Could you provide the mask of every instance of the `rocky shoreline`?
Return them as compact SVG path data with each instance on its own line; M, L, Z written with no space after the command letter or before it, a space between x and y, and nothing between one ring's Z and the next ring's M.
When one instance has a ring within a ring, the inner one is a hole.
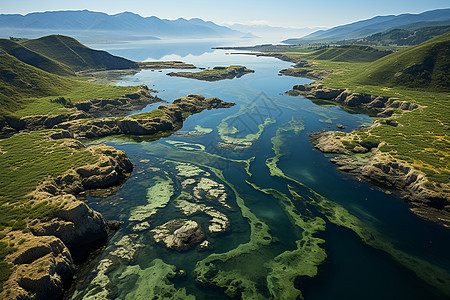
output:
M410 204L411 211L423 218L437 223L450 229L450 202L448 192L443 188L436 190L432 190L426 187L428 180L425 174L415 169L407 163L396 159L388 153L380 151L384 143L358 139L355 134L359 131L348 133L329 131L323 131L309 134L313 146L324 153L339 154L330 161L338 166L339 171L346 172L361 180L367 181L379 186L401 191L403 199ZM296 85L286 93L293 96L301 95L309 99L325 100L351 108L356 108L383 119L375 122L372 127L378 126L381 120L394 127L402 125L395 121L397 110L410 111L421 108L418 104L400 100L396 98L358 93L353 92L348 89L337 89L326 87L316 82L312 83ZM366 132L370 132L370 128L365 128ZM365 153L365 157L357 156Z
M390 117L395 113L395 109L406 111L411 111L420 107L418 104L400 100L400 99L391 97L379 96L353 92L348 89L337 89L326 87L318 83L314 82L309 84L304 84L294 85L292 89L286 92L288 94L292 96L301 95L309 99L327 100L346 106L344 107L358 108L373 113L378 117Z
M225 108L232 107L234 103L225 102L217 98L206 98L200 95L189 95L186 97L175 99L172 104L159 106L158 110L160 113L158 117L150 113L144 113L122 118L114 118L83 120L74 120L58 124L53 128L64 129L63 133L67 135L71 135L77 138L93 138L124 134L129 135L152 135L157 133L173 131L181 128L184 120L188 115L198 113L206 109Z
M55 128L59 124L72 121L79 120L91 119L99 117L112 117L127 114L133 111L142 109L149 104L164 101L158 97L151 94L156 91L150 89L143 84L135 93L129 93L123 95L117 99L94 99L84 102L72 104L70 108L74 112L70 114L57 114L37 115L27 116L19 118L7 118L0 120L0 138L5 138L21 131L30 131Z
M401 191L403 199L410 204L411 211L423 218L437 223L447 228L450 228L450 203L447 192L441 191L437 191L429 189L425 185L428 181L425 174L415 169L407 163L394 158L388 153L378 150L382 143L367 148L359 145L351 149L343 143L346 137L340 137L331 131L324 131L309 134L313 146L324 153L339 154L329 160L338 166L337 170L348 173L361 180L367 181L384 188L394 189ZM356 154L366 153L367 154L364 158Z
M97 163L69 170L64 174L55 178L48 179L40 185L36 189L29 197L35 204L44 203L54 204L60 206L49 218L31 221L28 225L28 231L14 231L10 233L14 240L22 240L22 243L16 243L17 250L6 257L6 261L13 265L13 271L10 277L3 285L3 290L0 295L4 299L61 299L65 289L72 279L77 258L84 255L105 243L109 233L118 229L121 223L113 221L106 221L102 215L88 207L85 203L77 199L76 195L87 190L101 188L119 184L131 174L133 167L125 152L117 150L110 146L100 145L86 148L99 159ZM80 149L85 148L79 141L67 138L64 142L69 147Z
M104 144L86 148L98 159L96 163L68 170L62 175L55 178L48 178L29 195L31 202L35 204L52 205L57 207L50 217L34 220L28 223L26 231L13 231L9 234L16 245L16 251L6 257L6 261L13 265L13 272L4 284L0 297L15 299L61 299L73 276L75 264L80 262L88 253L105 244L109 234L119 228L120 222L105 220L101 214L93 210L77 197L85 191L106 188L121 184L131 173L134 166L125 153ZM98 137L120 134L139 135L152 135L157 133L174 131L182 127L182 123L188 116L208 109L232 107L235 103L225 102L217 98L206 98L200 95L190 95L174 100L172 104L162 105L156 110L123 118L93 119L89 112L99 113L110 106L104 101L93 100L81 105L73 115L37 116L26 117L16 120L8 120L0 124L2 135L12 135L20 131L50 129L48 138L61 140L65 146L77 150L85 148L78 139ZM161 100L149 94L150 90L142 88L135 96L127 97L132 100L141 99L145 101ZM120 101L111 106L121 106Z
M159 116L145 113L128 117L114 117L99 119L92 116L106 114L113 115L144 107L150 103L162 101L160 98L150 95L151 90L142 87L137 93L123 95L132 100L125 102L118 100L112 100L96 99L75 105L76 110L73 114L65 115L40 115L23 117L19 119L10 118L0 121L0 137L5 138L22 131L29 131L47 129L64 129L53 134L53 138L92 138L123 134L132 135L151 135L160 132L177 130L181 128L184 118L188 115L198 113L207 109L232 107L233 103L225 102L217 98L206 98L200 95L192 95L174 100L171 105L161 105L157 108L160 112Z
M241 77L246 74L250 73L254 73L255 71L247 68L243 66L231 66L229 67L214 67L213 69L196 72L172 72L167 74L168 76L172 76L190 78L199 80L210 81L217 81L227 79L232 79Z

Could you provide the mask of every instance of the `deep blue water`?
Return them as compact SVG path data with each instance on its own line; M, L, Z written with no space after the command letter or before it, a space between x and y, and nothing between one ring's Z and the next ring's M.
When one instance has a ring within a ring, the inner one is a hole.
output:
M128 219L133 208L146 203L147 189L155 183L155 173L150 167L161 168L175 183L176 191L169 204L150 219L151 229L180 215L172 200L180 193L173 166L166 159L208 166L221 170L227 183L212 174L213 179L226 185L232 210L226 210L215 202L210 206L227 214L231 223L231 230L221 235L206 237L215 244L213 250L202 252L193 249L183 252L168 250L151 242L147 231L137 233L139 242L144 245L134 260L115 267L118 271L129 265L138 265L144 270L157 258L186 271L186 277L170 280L178 288L184 288L199 299L228 298L218 290L198 285L195 281L194 269L197 262L214 253L224 253L250 240L250 226L237 207L231 186L235 187L249 209L271 228L271 233L277 240L265 254L268 260L283 252L293 250L297 239L301 238L302 232L292 224L283 208L275 198L255 190L244 181L249 178L241 164L229 160L255 159L250 163L251 181L263 188L273 188L287 194L287 179L271 176L265 164L266 159L274 156L271 140L279 129L293 118L303 123L304 129L297 134L288 133L281 148L284 154L277 165L288 176L304 184L329 200L339 204L402 251L440 267L448 274L450 270L450 232L433 223L422 220L410 212L407 205L395 194L389 195L368 183L360 182L346 174L339 173L327 156L313 149L306 133L326 129L337 130L335 124L344 124L348 131L373 122L368 116L350 114L335 106L321 107L300 96L294 97L283 94L295 84L311 82L307 79L279 76L278 71L291 65L273 58L234 54L227 51L209 49L211 43L185 43L181 47L174 44L163 44L159 42L134 45L104 46L110 53L135 60L182 60L200 67L213 67L219 65L242 64L256 72L237 79L209 82L166 76L171 70L156 71L144 70L135 75L123 78L118 85L133 85L144 84L159 91L158 96L170 102L176 98L192 94L217 97L237 104L234 108L206 111L188 118L181 131L193 131L197 125L212 129L211 133L195 137L174 136L151 142L133 142L128 140L112 139L100 141L127 152L136 167L130 179L113 195L105 199L89 198L90 206L103 214L105 218L125 221L124 225L109 242L107 250L98 260L105 258L115 248L114 244L122 237L133 233ZM318 276L297 283L306 299L446 299L444 295L384 252L367 246L352 230L337 226L327 221L327 229L317 235L325 240L324 246L328 257L320 267ZM217 142L221 142L217 127L225 120L239 130L235 137L257 132L257 125L263 123L268 116L276 122L266 126L259 137L250 148L238 151L225 150L217 147ZM206 152L214 155L206 158L197 152L177 150L166 141L180 141L205 146ZM119 280L113 268L109 279L115 287L114 298L125 299L128 291L133 289L132 283L118 284ZM95 286L91 281L98 271L95 266L78 285L79 297ZM199 215L192 218L202 224L208 221ZM152 104L141 111L143 112L156 108L160 104Z

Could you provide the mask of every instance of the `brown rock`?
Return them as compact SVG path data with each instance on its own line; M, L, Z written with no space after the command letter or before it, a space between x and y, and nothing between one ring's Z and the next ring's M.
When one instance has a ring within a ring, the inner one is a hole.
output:
M204 234L200 227L198 223L194 221L185 219L175 219L155 228L150 231L155 242L164 244L168 248L178 250L185 250L189 248L193 245L200 242L204 239Z

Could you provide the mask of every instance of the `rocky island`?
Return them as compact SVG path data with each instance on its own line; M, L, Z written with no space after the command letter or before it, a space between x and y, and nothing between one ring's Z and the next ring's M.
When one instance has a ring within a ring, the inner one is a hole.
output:
M254 73L254 71L242 66L233 65L228 67L218 66L214 67L213 69L209 69L197 72L173 72L166 74L169 76L174 76L181 77L190 78L207 81L217 81L227 79L239 78L246 74L250 73Z
M196 67L192 64L185 63L180 61L157 61L153 62L138 62L138 65L140 69L155 69L153 70L160 69L196 69Z

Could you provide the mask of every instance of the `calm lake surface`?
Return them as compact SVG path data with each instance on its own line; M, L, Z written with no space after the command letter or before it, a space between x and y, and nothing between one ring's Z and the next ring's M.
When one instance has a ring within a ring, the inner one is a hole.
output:
M335 106L318 106L301 96L293 97L283 94L295 84L308 83L308 79L280 76L277 72L292 65L274 58L235 54L221 50L210 50L213 46L234 45L229 41L183 41L181 45L174 42L151 41L130 44L102 45L89 45L137 61L180 60L204 68L222 65L244 65L256 72L236 79L211 82L167 76L172 70L154 71L146 70L119 80L118 85L146 85L159 91L158 96L169 102L189 94L200 94L236 103L232 108L206 111L189 117L176 135L153 141L137 140L121 137L91 142L108 144L125 151L136 166L132 175L117 192L106 198L88 197L89 205L108 219L124 221L122 227L109 241L104 252L93 260L78 279L72 299L150 299L154 297L169 298L226 299L230 296L257 299L295 299L300 289L304 299L447 299L449 287L445 285L450 274L450 232L411 213L406 205L396 194L388 195L372 185L338 172L327 156L314 149L309 142L308 131L337 130L336 124L344 124L347 131L373 123L368 116L350 114ZM150 231L172 219L192 219L199 223L212 247L201 252L196 246L181 252L170 250L152 240ZM186 201L208 207L225 215L230 223L229 231L212 235L207 229L211 218L202 212L186 217L180 208ZM219 187L226 196L225 204L208 195L208 190ZM318 269L314 278L300 277L315 272L315 263ZM158 107L157 103L144 108L142 113ZM214 184L202 188L206 180Z

